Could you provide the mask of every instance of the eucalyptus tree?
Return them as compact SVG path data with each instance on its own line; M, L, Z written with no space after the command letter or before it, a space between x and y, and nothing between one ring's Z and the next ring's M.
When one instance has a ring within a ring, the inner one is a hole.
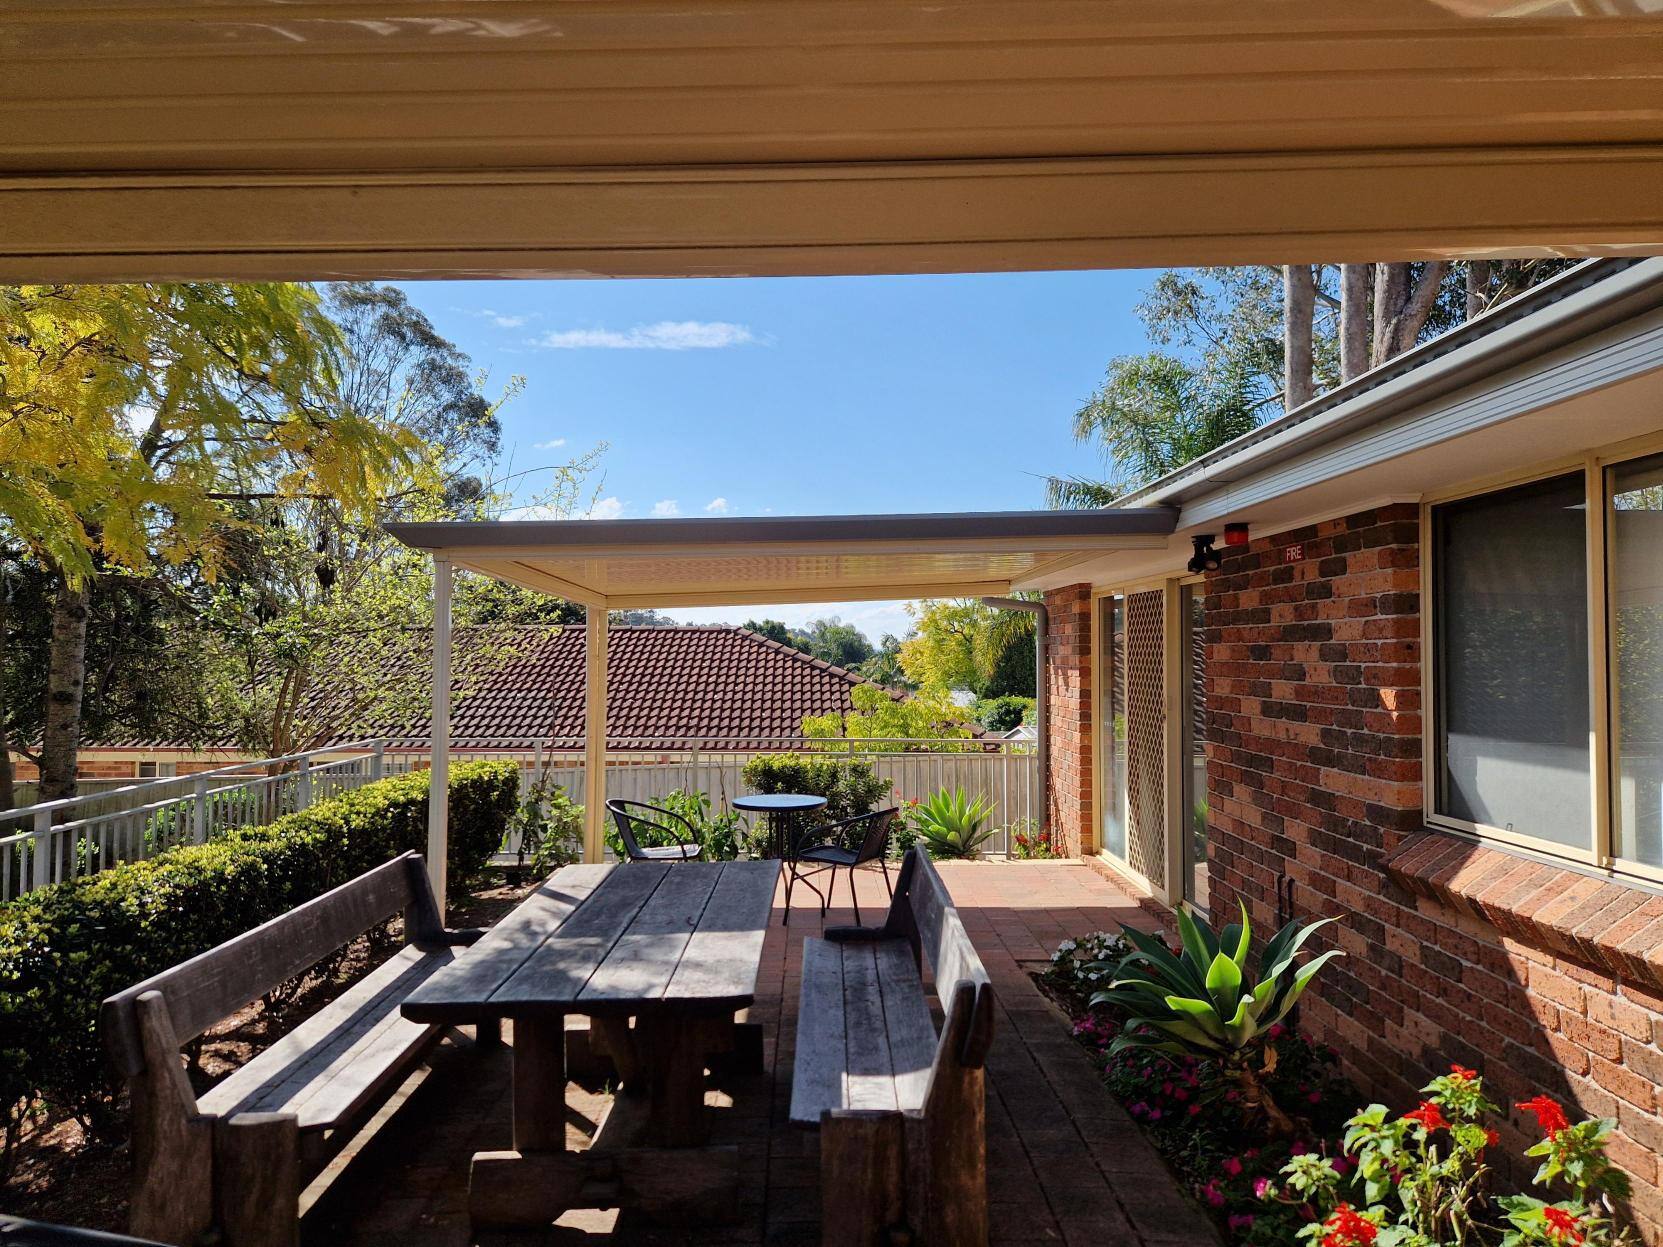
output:
M1111 359L1104 382L1074 414L1075 439L1101 447L1107 468L1104 478L1061 476L1048 479L1048 501L1055 507L1100 507L1304 403L1564 270L1574 261L1546 258L1451 262L1446 261L1217 267L1162 272L1136 307L1152 349Z

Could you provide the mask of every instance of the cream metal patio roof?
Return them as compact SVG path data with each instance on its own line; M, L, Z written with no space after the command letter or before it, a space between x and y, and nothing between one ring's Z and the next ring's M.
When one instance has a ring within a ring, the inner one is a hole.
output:
M134 0L119 3L16 0L0 7L0 64L28 88L0 96L0 278L7 281L479 276L794 274L1354 261L1529 253L1650 254L1663 242L1663 11L1656 0L633 0Z
M1170 508L1071 511L749 518L393 523L387 530L406 544L449 560L452 565L588 605L613 609L762 604L1004 594L1039 576L1117 550L1163 548L1177 518Z

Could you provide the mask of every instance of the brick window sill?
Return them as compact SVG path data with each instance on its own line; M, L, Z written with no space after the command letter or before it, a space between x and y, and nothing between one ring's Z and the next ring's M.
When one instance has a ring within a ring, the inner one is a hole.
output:
M1566 865L1550 864L1536 858L1429 829L1411 835L1383 861L1388 876L1411 892L1473 916L1522 943L1606 971L1629 982L1663 988L1663 896L1653 890Z

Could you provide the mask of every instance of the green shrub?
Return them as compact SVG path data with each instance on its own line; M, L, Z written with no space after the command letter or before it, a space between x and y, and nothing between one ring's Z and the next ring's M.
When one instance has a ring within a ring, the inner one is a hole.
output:
M870 812L889 794L893 781L877 776L871 763L858 758L805 754L776 754L753 757L743 768L742 777L745 784L759 794L793 793L823 796L828 800L823 815L829 821L837 821Z
M12 1123L36 1100L69 1111L96 1133L108 1127L115 1086L96 1032L97 1009L104 998L271 919L407 850L425 849L429 775L424 771L382 780L259 827L237 829L207 843L181 846L154 857L48 887L0 907L0 1087ZM449 874L460 883L476 876L499 845L517 803L518 772L513 763L486 762L454 767L450 785Z

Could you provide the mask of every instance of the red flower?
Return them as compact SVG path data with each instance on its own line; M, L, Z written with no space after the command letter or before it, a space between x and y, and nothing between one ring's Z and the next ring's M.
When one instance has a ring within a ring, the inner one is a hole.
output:
M1374 1224L1358 1214L1346 1203L1340 1203L1323 1224L1324 1234L1320 1241L1320 1247L1369 1247L1376 1241L1378 1230Z
M1515 1107L1521 1110L1532 1113L1537 1119L1538 1125L1548 1139L1553 1139L1570 1124L1561 1105L1546 1095L1539 1095L1531 1100L1517 1103Z
M1585 1242L1585 1233L1580 1227L1580 1220L1576 1215L1564 1209L1550 1206L1542 1210L1549 1237L1555 1242L1578 1247Z
M1498 1145L1500 1141L1500 1137L1498 1131L1493 1128L1486 1128L1486 1139L1487 1145L1493 1147Z
M1444 1118L1438 1105L1430 1101L1422 1101L1417 1108L1403 1115L1403 1119L1418 1122L1428 1132L1447 1127L1449 1123Z
M1453 1063L1450 1068L1450 1075L1459 1081L1471 1081L1479 1077L1475 1070Z

